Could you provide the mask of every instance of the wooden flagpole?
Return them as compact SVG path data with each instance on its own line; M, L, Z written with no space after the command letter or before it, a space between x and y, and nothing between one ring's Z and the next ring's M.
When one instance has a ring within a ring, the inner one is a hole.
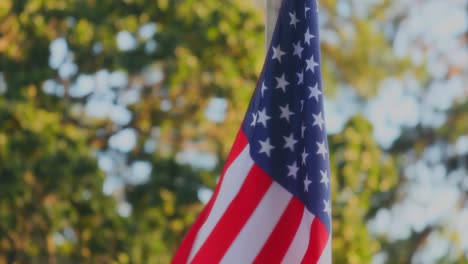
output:
M282 0L266 0L267 2L267 8L266 29L266 39L265 44L267 49L270 43L276 22L278 14L281 4Z

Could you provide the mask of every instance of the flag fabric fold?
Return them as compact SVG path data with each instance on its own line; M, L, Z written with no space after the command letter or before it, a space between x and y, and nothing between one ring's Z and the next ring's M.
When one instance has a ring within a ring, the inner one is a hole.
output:
M173 264L186 263L331 263L331 211L328 146L325 128L320 61L320 52L318 28L318 2L308 0L283 0L264 66L245 117L227 160L214 194L185 237L172 260Z

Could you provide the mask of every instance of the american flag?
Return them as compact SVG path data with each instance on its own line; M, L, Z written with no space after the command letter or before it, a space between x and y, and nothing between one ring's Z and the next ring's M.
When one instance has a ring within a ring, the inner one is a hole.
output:
M283 0L278 19L262 72L245 117L226 163L219 182L213 196L184 239L173 259L173 263L287 263L331 263L331 210L328 147L324 121L318 29L318 3L310 0Z

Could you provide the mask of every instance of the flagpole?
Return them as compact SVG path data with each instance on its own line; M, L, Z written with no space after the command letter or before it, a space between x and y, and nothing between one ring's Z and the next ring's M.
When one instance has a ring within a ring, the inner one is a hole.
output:
M266 49L269 46L276 23L277 18L281 4L282 0L267 0L267 9L266 30L266 39L265 43L266 45Z

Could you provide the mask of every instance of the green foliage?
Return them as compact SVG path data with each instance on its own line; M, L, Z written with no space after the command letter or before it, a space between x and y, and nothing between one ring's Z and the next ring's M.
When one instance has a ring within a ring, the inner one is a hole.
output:
M334 260L338 263L367 263L371 261L373 255L380 250L380 243L369 234L364 223L372 216L370 213L374 207L384 204L392 190L396 187L397 177L394 160L390 157L386 156L372 140L372 127L364 118L357 116L348 122L343 132L330 138L330 144L333 155L331 161L332 188L333 204L333 252Z
M325 29L332 31L336 38L332 41L325 41L322 45L322 56L327 59L322 60L322 67L323 77L327 86L327 92L331 94L335 92L341 85L348 85L353 87L360 97L367 99L375 95L378 90L378 83L389 76L401 76L410 70L420 76L423 74L421 67L414 67L407 58L401 59L396 58L392 49L391 43L382 32L385 25L393 22L388 21L385 12L391 5L391 1L386 0L378 1L374 4L370 5L369 11L364 15L354 12L357 7L350 5L351 13L350 17L338 17L336 0L325 0L320 2L320 6L331 16L326 22Z
M197 198L197 189L203 185L214 186L217 171L196 171L175 162L175 155L189 144L206 151L212 151L224 157L228 151L233 137L242 117L245 108L260 69L263 55L263 26L261 13L244 2L234 1L221 2L213 1L43 1L39 0L17 1L6 0L0 4L0 71L7 84L7 91L2 97L0 113L2 120L0 139L2 151L0 165L0 263L42 261L53 263L75 261L138 263L167 263L180 240L202 207ZM102 69L118 70L128 73L130 86L142 86L142 100L129 107L134 112L132 120L126 127L135 128L141 138L129 156L129 161L140 159L149 160L154 168L149 182L144 185L128 187L115 197L107 197L102 192L103 174L96 165L96 154L109 148L108 139L120 130L108 119L83 116L83 110L88 98L74 98L68 93L79 74L93 74ZM71 59L79 71L70 78L64 78L49 65L50 43L57 38L63 38L72 54ZM220 131L221 125L207 121L203 111L210 97L231 97L231 110L227 116L227 130ZM115 37L123 30L136 37L136 48L129 50L120 50ZM155 128L160 132L156 153L144 153L143 145ZM163 70L164 82L148 84L142 81L143 73L148 70ZM45 80L51 80L64 89L64 96L51 96L42 91ZM133 214L125 219L117 214L116 203L126 199L132 206ZM148 40L138 35L139 26L154 22L158 32ZM173 107L169 113L159 107L164 100L171 100ZM157 49L147 52L146 47L151 40L157 42Z
M113 232L124 226L123 220L118 218L114 208L113 198L105 197L102 193L102 173L100 173L84 139L89 132L79 127L62 123L60 113L49 112L36 107L33 98L13 104L0 99L1 118L0 135L0 210L0 261L25 263L44 258L51 262L55 262L55 255L68 256L74 260L87 259L110 259L124 248L125 242L124 237ZM59 243L53 242L57 237L61 238L68 235L68 238Z

